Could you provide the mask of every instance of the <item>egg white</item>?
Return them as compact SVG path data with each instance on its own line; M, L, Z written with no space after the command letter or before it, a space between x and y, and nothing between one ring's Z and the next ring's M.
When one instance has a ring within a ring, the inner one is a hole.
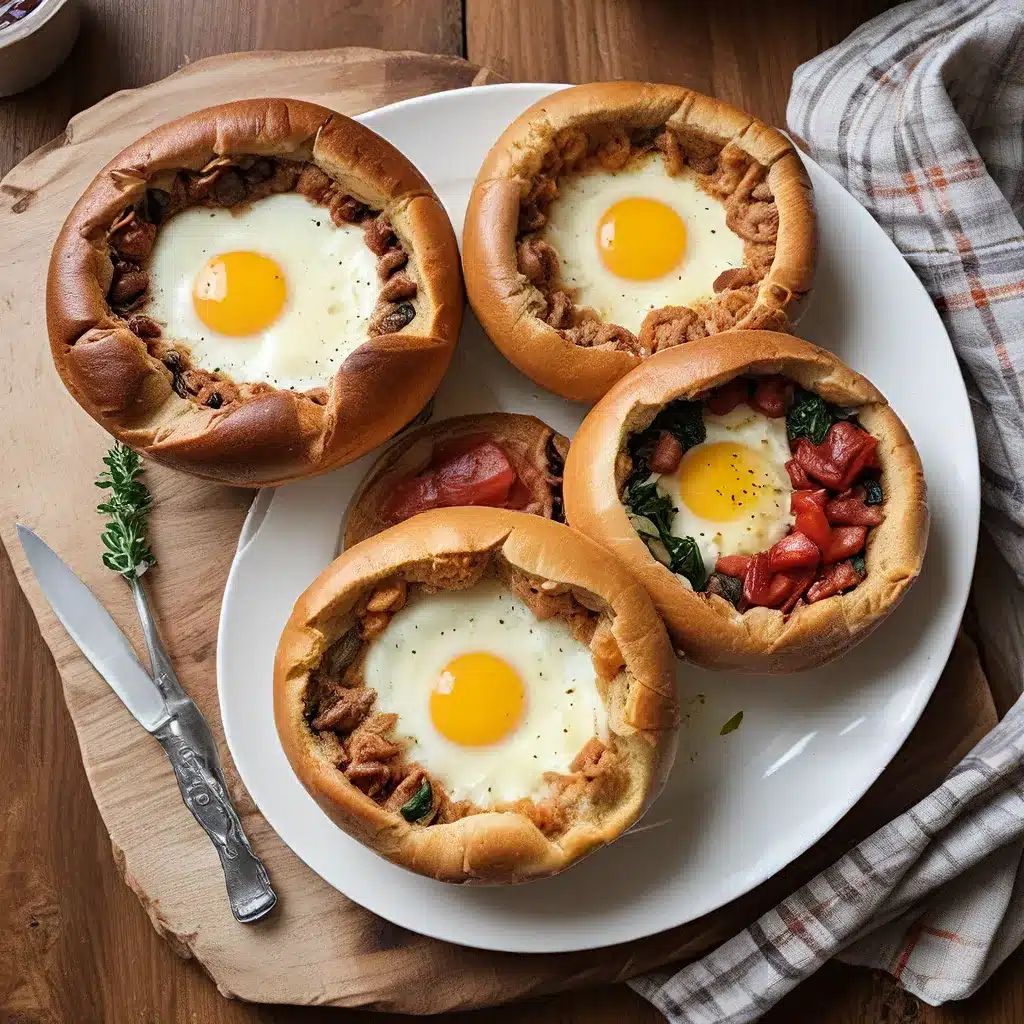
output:
M559 194L548 210L548 222L539 234L559 252L562 283L576 290L576 304L595 309L605 320L638 333L644 318L651 309L672 305L686 305L713 294L713 282L721 271L743 265L743 241L727 226L724 204L698 188L696 174L687 168L673 178L666 173L662 157L657 152L614 172L597 169L558 179ZM620 199L642 197L661 201L676 211L685 224L687 234L686 249L678 266L667 274L651 281L628 280L612 273L602 264L598 246L598 225L605 211Z
M365 684L377 692L375 711L397 713L396 735L408 740L407 756L442 782L454 800L468 799L482 807L526 797L541 797L547 790L544 772L568 772L570 763L592 736L607 738L607 716L588 647L573 638L566 624L556 618L539 622L528 608L497 581L485 581L466 591L414 595L370 646L364 666ZM525 691L524 713L516 729L494 745L474 747L457 745L438 732L430 718L429 698L445 666L458 655L482 650L503 659L521 676Z
M677 509L671 525L672 534L679 537L693 537L702 555L706 571L711 573L721 555L751 555L768 549L788 533L795 521L790 509L792 488L785 466L791 455L784 417L770 418L742 403L725 416L717 416L704 409L703 416L706 432L706 441L688 451L697 451L705 445L728 441L745 446L758 454L766 472L766 482L769 486L757 507L744 512L739 518L725 522L716 522L698 516L682 501L680 475L683 464L673 473L654 476L659 490L669 496Z
M380 293L375 257L365 244L363 230L356 225L334 226L328 211L294 192L269 196L240 210L193 207L172 216L158 231L149 267L151 296L143 311L163 325L165 337L188 344L195 367L225 373L238 382L267 382L279 388L302 390L327 384L348 355L367 340L367 325ZM273 259L285 274L288 301L277 320L256 334L243 337L226 336L212 330L197 316L192 299L193 282L208 260L215 255L238 250L258 252Z

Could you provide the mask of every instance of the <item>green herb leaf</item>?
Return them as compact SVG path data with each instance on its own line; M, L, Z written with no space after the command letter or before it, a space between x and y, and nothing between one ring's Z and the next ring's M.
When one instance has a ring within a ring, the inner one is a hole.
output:
M666 430L679 440L684 451L704 442L706 438L706 430L703 418L703 403L678 399L667 404L657 415L645 433Z
M97 512L109 518L100 539L107 550L103 555L103 562L106 567L128 578L140 575L157 562L145 538L146 522L152 499L148 489L137 478L142 471L140 456L136 452L117 442L102 461L107 467L96 481L96 486L111 492L105 501L97 506Z
M667 549L670 558L669 567L672 571L683 576L689 580L695 592L703 591L707 576L702 556L694 538L688 536L683 538L664 533L661 539Z
M742 598L743 580L720 573L712 573L709 578L707 589L708 593L714 593L728 601L736 607Z
M649 537L645 539L650 552L655 559L668 568L671 564L671 557L667 548L660 537Z
M645 518L654 525L658 533L662 535L669 533L675 509L670 497L659 490L656 482L646 483L635 483L627 491L626 506L633 515Z
M879 480L872 478L864 479L865 495L865 504L870 506L882 504L884 497L883 489Z
M425 817L433 807L433 795L430 781L424 778L418 790L400 809L400 813L406 821L413 823Z
M859 553L851 557L851 563L855 571L862 576L866 575L866 568L865 559L863 553Z
M637 533L643 537L649 537L658 538L660 534L656 524L646 517L630 514L630 520Z
M803 436L816 445L821 443L835 419L834 410L818 395L801 390L796 393L793 404L786 415L787 433L790 441Z
M720 729L720 735L724 736L738 729L743 719L744 712L741 710L728 720Z

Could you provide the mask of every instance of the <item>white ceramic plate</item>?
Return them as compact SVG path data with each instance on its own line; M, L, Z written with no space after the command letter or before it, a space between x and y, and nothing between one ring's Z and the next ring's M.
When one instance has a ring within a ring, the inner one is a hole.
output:
M558 877L512 887L454 887L426 879L387 863L337 829L298 783L280 747L272 714L272 664L277 640L295 599L335 555L345 506L373 456L329 475L259 494L241 537L224 598L218 644L218 676L224 729L237 769L262 813L296 854L347 897L400 926L463 945L519 952L569 951L629 941L694 919L745 893L783 867L824 834L860 797L894 755L919 717L950 651L965 604L974 561L979 511L979 473L974 432L964 387L943 326L920 284L878 225L835 181L808 160L818 205L821 254L815 292L799 333L834 350L878 385L904 419L921 451L930 493L932 533L923 573L906 601L874 635L835 665L787 677L740 677L679 667L678 683L686 719L675 769L664 792L637 830ZM444 202L458 234L477 167L503 128L526 107L555 88L547 85L503 85L430 95L366 114L361 119L401 148L428 177ZM541 391L502 359L467 309L467 322L451 369L438 394L435 417L496 409L533 413L567 435L573 433L585 410ZM740 709L745 713L739 730L720 736L722 725Z

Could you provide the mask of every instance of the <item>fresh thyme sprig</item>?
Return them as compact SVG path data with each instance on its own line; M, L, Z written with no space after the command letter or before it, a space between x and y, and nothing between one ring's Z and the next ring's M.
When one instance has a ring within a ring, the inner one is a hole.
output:
M109 451L103 462L107 467L96 481L96 486L111 490L108 499L97 506L98 513L110 517L101 538L107 550L103 555L103 562L106 567L130 579L141 575L157 562L145 539L146 522L152 499L147 487L137 479L142 470L140 457L135 451L118 442Z

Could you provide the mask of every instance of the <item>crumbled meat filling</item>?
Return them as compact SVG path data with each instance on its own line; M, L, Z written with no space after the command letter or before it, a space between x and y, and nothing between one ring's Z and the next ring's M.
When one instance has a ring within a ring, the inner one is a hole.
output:
M535 578L486 553L439 556L380 583L356 605L356 622L327 649L311 675L305 694L305 717L311 731L319 737L325 751L350 782L389 811L399 812L420 794L424 780L430 784L430 803L416 819L417 826L450 822L484 810L470 801L453 801L440 781L431 777L422 765L407 760L396 714L375 710L376 693L365 685L361 671L369 640L376 636L405 605L412 587L429 592L473 586L488 571L495 572L540 620L557 617L566 622L577 639L590 645L598 678L607 682L617 677L625 665L610 618L588 608L581 600L596 607L602 603L591 595L577 594L566 584ZM494 810L519 812L528 817L547 836L557 836L569 826L574 808L582 802L597 807L616 801L628 783L628 773L613 749L594 736L570 764L568 774L546 773L550 793L543 798L495 804Z
M566 129L556 135L521 200L517 244L519 270L544 299L545 307L538 315L565 338L578 346L624 351L643 357L663 349L741 326L789 330L784 312L753 315L759 289L774 260L778 228L778 209L765 176L765 169L734 143L723 145L688 128L664 128L655 133L616 131L601 138L590 138L580 129ZM676 176L686 167L697 173L699 186L725 205L727 226L744 240L744 264L720 273L709 296L689 306L670 306L650 311L637 337L624 327L602 322L593 311L576 306L574 290L561 282L559 257L553 246L537 234L547 223L549 206L558 197L558 176L596 166L611 171L622 170L632 159L655 150L661 153L667 175ZM790 296L777 295L782 302Z
M368 248L378 257L377 268L382 288L367 330L370 337L399 332L415 319L418 283L409 269L409 256L389 220L344 191L341 185L313 164L266 156L217 157L199 171L179 170L166 181L167 188L150 186L133 206L126 209L111 225L106 236L114 271L107 296L112 312L124 318L125 326L147 345L149 354L166 365L176 394L212 410L222 410L276 390L265 382L234 382L219 371L193 367L187 346L160 342L161 325L138 308L146 301L150 282L147 266L160 224L190 206L231 208L246 205L275 194L294 191L328 210L334 225L361 224ZM328 393L323 387L306 391L303 396L315 404L326 405Z

